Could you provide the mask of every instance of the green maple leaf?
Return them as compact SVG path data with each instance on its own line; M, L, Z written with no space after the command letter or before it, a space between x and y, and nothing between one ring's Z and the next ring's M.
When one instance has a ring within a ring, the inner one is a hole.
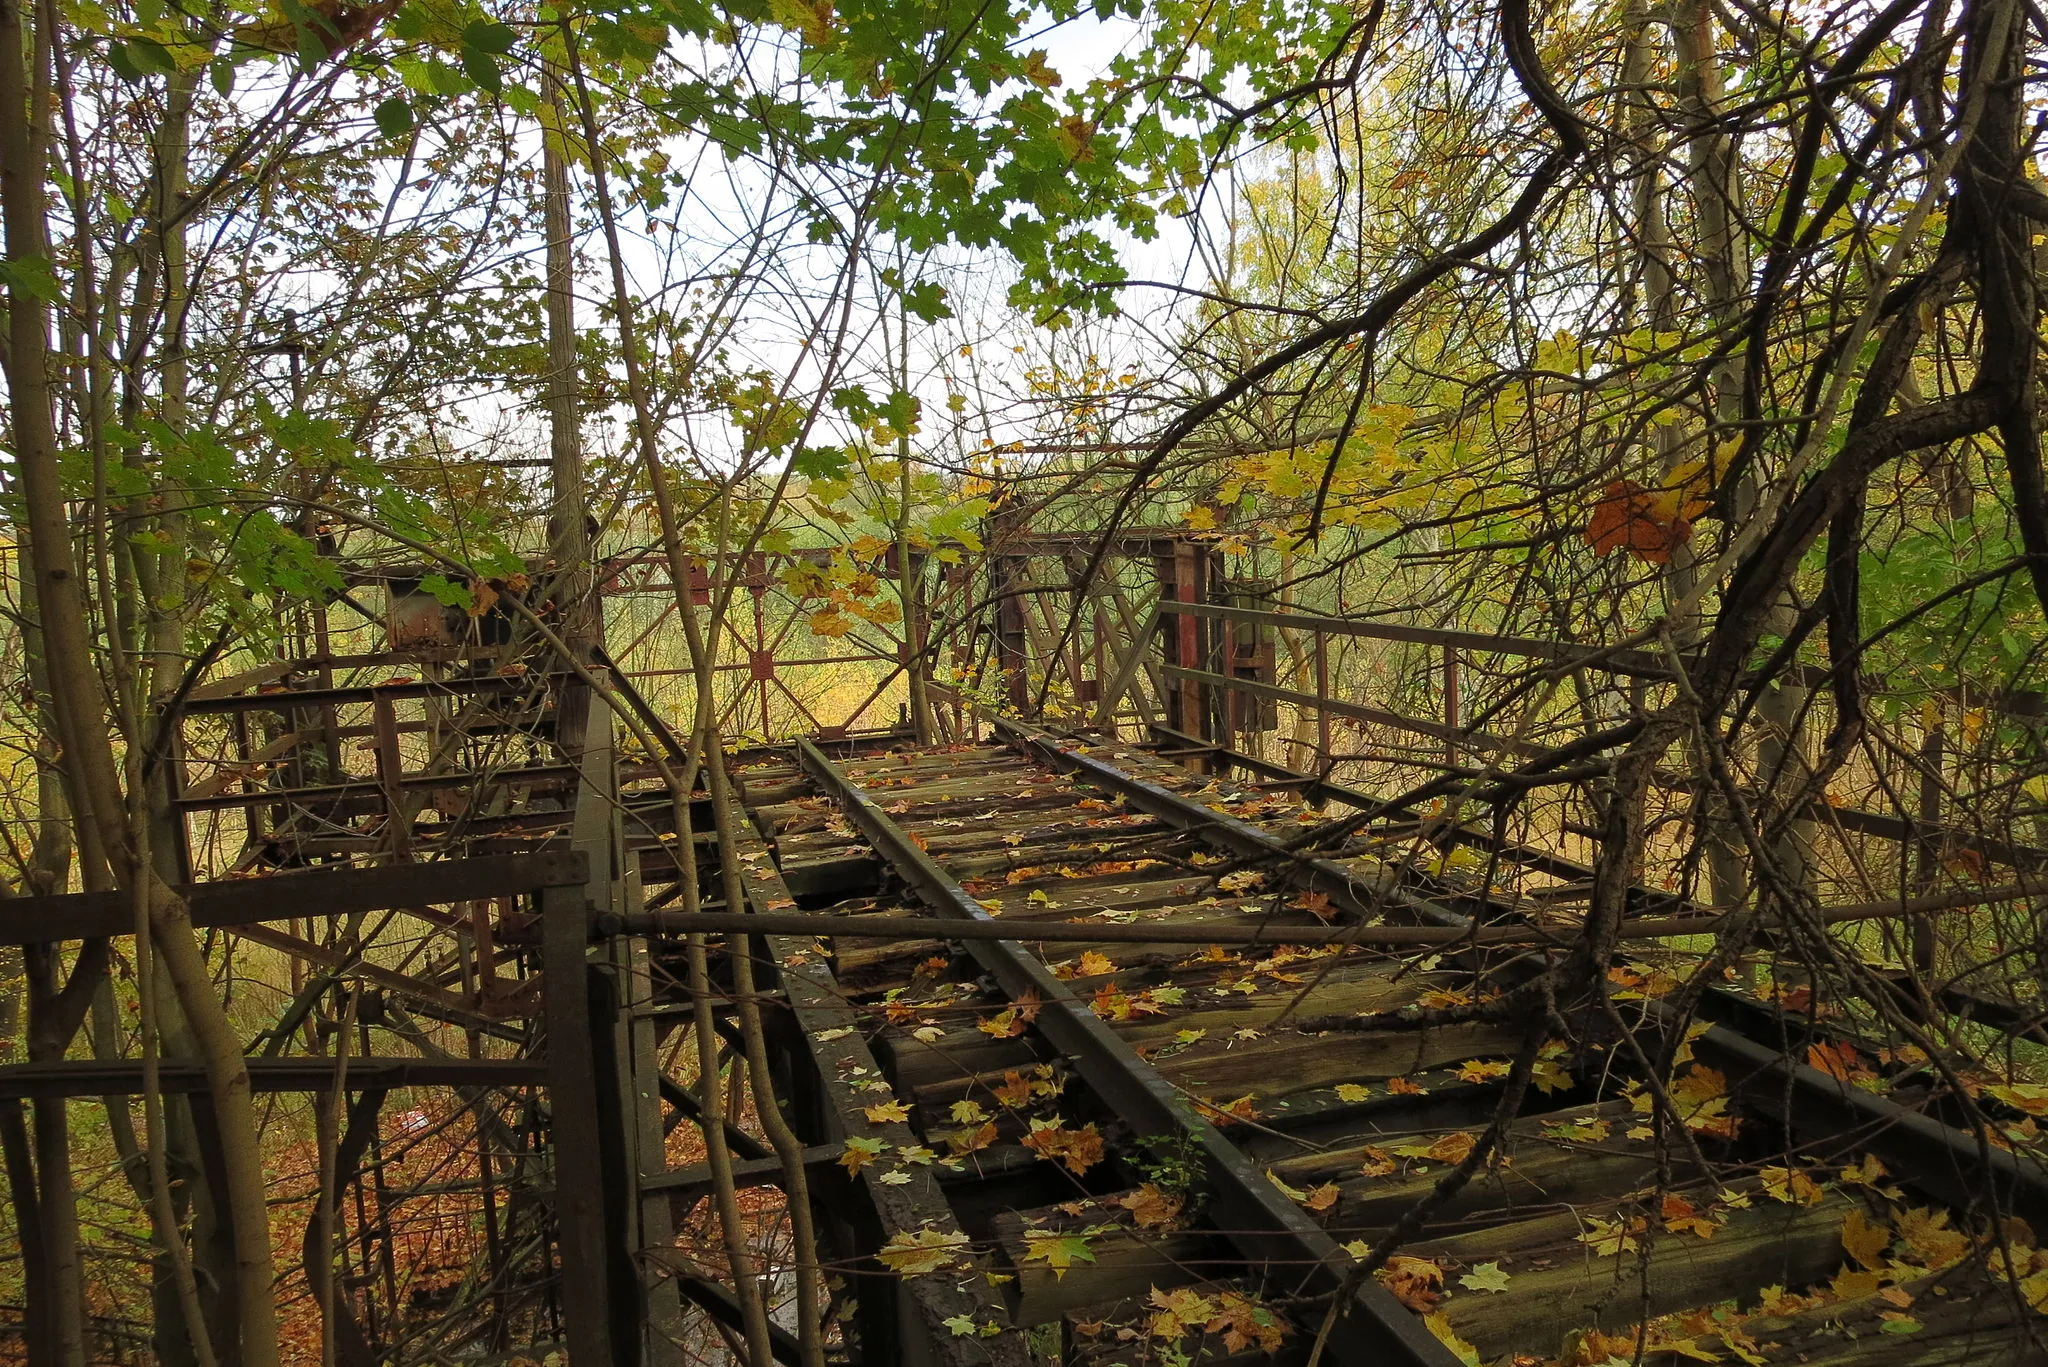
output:
M1096 1259L1090 1248L1089 1232L1029 1231L1024 1234L1025 1248L1023 1260L1027 1262L1043 1262L1054 1271L1057 1279L1063 1279L1065 1271L1077 1261L1093 1263Z
M1508 1291L1509 1275L1500 1268L1497 1262L1487 1262L1475 1265L1472 1270L1459 1279L1461 1285L1474 1291L1495 1292Z

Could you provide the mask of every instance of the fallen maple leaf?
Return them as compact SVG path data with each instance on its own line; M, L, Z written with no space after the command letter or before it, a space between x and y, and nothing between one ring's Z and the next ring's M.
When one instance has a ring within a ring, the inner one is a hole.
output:
M1470 1133L1459 1131L1443 1136L1428 1147L1427 1156L1438 1161L1454 1165L1462 1162L1470 1155L1476 1144L1476 1137Z
M1007 1070L1004 1075L1004 1081L991 1089L993 1097L1005 1107L1014 1108L1027 1105L1030 1101L1034 1090L1031 1080L1016 1070Z
M1226 1126L1243 1121L1256 1120L1258 1113L1254 1105L1254 1094L1248 1094L1221 1106L1196 1098L1196 1105L1200 1113L1207 1119L1220 1126Z
M1204 1325L1217 1312L1214 1303L1191 1288L1178 1288L1168 1292L1155 1287L1151 1290L1150 1301L1157 1311L1149 1322L1147 1331L1151 1337L1169 1342L1178 1341L1196 1327Z
M1310 891L1302 893L1290 902L1289 906L1296 909L1307 911L1327 924L1334 919L1335 913L1331 906L1330 897L1326 893Z
M1843 1247L1853 1260L1864 1268L1875 1271L1884 1268L1883 1255L1892 1238L1890 1230L1882 1224L1869 1221L1861 1207L1853 1204L1842 1224L1841 1237Z
M1076 1261L1095 1262L1096 1258L1089 1245L1089 1236L1093 1231L1066 1232L1050 1231L1026 1231L1024 1235L1025 1250L1023 1256L1024 1262L1043 1262L1054 1271L1057 1280L1063 1280L1065 1271Z
M1456 1356L1464 1367L1481 1367L1481 1358L1476 1347L1459 1336L1443 1312L1427 1314L1424 1320L1425 1327Z
M1121 1198L1118 1203L1131 1213L1138 1227L1148 1229L1167 1229L1172 1227L1184 1206L1184 1198L1177 1194L1165 1191L1155 1183L1148 1182Z
M1766 1194L1783 1203L1798 1205L1814 1205L1822 1199L1821 1189L1804 1171L1777 1166L1766 1166L1759 1169L1758 1176Z
M997 1039L1010 1038L1023 1034L1028 1027L1028 1022L1013 1005L994 1016L979 1018L976 1029Z
M1900 1242L1925 1266L1932 1270L1940 1270L1960 1260L1968 1251L1970 1241L1964 1234L1948 1227L1948 1211L1915 1207L1907 1209L1900 1217L1897 1228Z
M1427 1314L1435 1310L1441 1299L1442 1270L1434 1261L1397 1254L1392 1256L1374 1275L1404 1305L1420 1314Z
M1666 1230L1674 1233L1693 1232L1703 1239L1711 1239L1721 1226L1709 1216L1702 1214L1684 1197L1675 1193L1666 1193L1661 1201L1660 1216Z
M1278 1352L1286 1331L1286 1325L1269 1310L1240 1292L1224 1291L1217 1298L1216 1312L1204 1326L1207 1333L1221 1335L1228 1352L1239 1353L1254 1345L1268 1355Z
M1302 1195L1300 1203L1311 1212L1320 1213L1333 1208L1341 1198L1341 1190L1336 1183L1326 1183L1309 1190Z
M909 1107L901 1102L891 1101L863 1108L863 1115L870 1124L884 1124L907 1121L910 1115Z
M1646 1221L1639 1218L1611 1222L1587 1215L1583 1222L1589 1227L1577 1236L1577 1241L1590 1245L1597 1254L1612 1256L1632 1251L1638 1246L1635 1236L1646 1227Z
M1037 1152L1042 1159L1063 1162L1072 1173L1080 1175L1102 1160L1104 1153L1103 1141L1095 1123L1091 1121L1080 1130L1067 1130L1056 1117L1051 1121L1033 1120L1029 1132L1020 1141L1025 1147Z
M1375 1146L1366 1146L1362 1151L1366 1159L1360 1170L1363 1175L1369 1177L1380 1177L1389 1175L1395 1172L1398 1166L1386 1150Z
M863 1167L877 1159L889 1146L886 1140L870 1137L852 1137L847 1140L843 1152L837 1161L848 1171L849 1175L857 1174Z
M998 1136L998 1128L992 1120L977 1125L969 1125L957 1130L946 1133L943 1137L948 1146L951 1156L958 1158L987 1148L994 1144Z
M1479 1263L1459 1279L1460 1285L1475 1291L1502 1293L1508 1291L1509 1275L1499 1267L1497 1262Z
M898 1232L876 1252L877 1261L890 1270L906 1276L932 1272L951 1265L969 1248L969 1239L964 1233L925 1229L914 1232Z
M1865 1066L1854 1047L1844 1043L1824 1041L1810 1045L1807 1051L1807 1061L1809 1065L1841 1081L1849 1082L1874 1076L1872 1070Z

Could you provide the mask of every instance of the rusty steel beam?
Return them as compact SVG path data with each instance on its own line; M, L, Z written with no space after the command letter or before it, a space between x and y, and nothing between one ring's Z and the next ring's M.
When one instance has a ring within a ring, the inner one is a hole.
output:
M566 675L531 672L512 676L493 675L467 679L372 684L312 689L280 689L271 692L187 699L181 710L187 716L256 711L286 712L328 706L368 703L380 699L392 702L425 698L533 691L535 683L570 677Z
M233 927L300 918L321 918L534 892L551 887L580 886L588 874L581 852L545 851L398 865L311 870L190 885L181 889L195 927ZM0 944L38 944L133 934L136 922L133 893L118 891L68 894L0 901Z
M1556 642L1444 628L1432 628L1213 604L1164 601L1159 607L1161 612L1244 622L1283 628L1550 660L1622 675L1669 679L1672 672L1668 660L1635 650L1612 650L1586 644Z
M1524 924L1330 925L1176 922L1131 924L1021 918L970 922L914 916L866 915L833 916L825 913L651 912L600 919L599 930L633 934L733 933L752 929L766 933L905 943L927 940L1009 940L1024 943L1240 944L1297 946L1338 944L1395 949L1435 946L1561 944L1580 927L1567 921L1549 927ZM1833 925L2031 900L2044 892L2037 885L2011 885L1819 908L1813 915L1820 924ZM1731 915L1706 908L1674 915L1622 920L1617 933L1622 940L1655 940L1716 933L1728 925ZM1979 999L1955 993L1957 1000L1989 1008ZM2030 1019L2008 1009L2010 1025Z
M390 1090L409 1087L477 1087L510 1090L540 1085L545 1079L545 1064L529 1059L453 1059L349 1057L345 1066L345 1084L349 1091ZM138 1060L65 1060L0 1066L0 1097L86 1097L136 1095L144 1091L143 1064ZM250 1058L245 1063L255 1092L318 1092L332 1089L336 1080L335 1058ZM157 1062L157 1085L163 1093L202 1093L209 1087L202 1061L171 1058Z
M1363 722L1389 726L1463 746L1530 757L1545 753L1544 746L1465 728L1457 728L1372 707L1208 671L1167 664L1159 667L1166 676L1318 710Z

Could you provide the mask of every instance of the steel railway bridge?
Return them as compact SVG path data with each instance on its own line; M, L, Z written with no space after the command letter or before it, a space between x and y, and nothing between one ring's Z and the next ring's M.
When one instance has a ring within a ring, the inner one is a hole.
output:
M1664 997L1713 939L1718 914L1658 885L1633 889L1608 1013L1572 1014L1541 1040L1496 1152L1456 1191L1438 1190L1495 1120L1529 1032L1493 1009L1570 942L1588 894L1597 794L1567 788L1502 825L1457 804L1385 797L1423 777L1479 777L1543 739L1486 725L1485 700L1518 670L1569 672L1585 708L1611 715L1670 685L1670 661L1578 645L1311 615L1227 569L1213 537L1132 532L1099 586L1073 594L1079 542L1014 530L973 566L914 565L923 622L967 622L940 651L919 635L835 646L804 633L766 556L690 586L744 607L719 666L728 733L808 733L728 752L736 837L721 846L706 778L679 804L661 776L688 768L661 670L633 655L673 608L623 619L622 600L673 591L646 565L608 566L609 638L633 643L570 667L508 630L491 643L388 574L376 648L346 655L316 622L297 655L206 682L175 703L170 795L194 924L244 954L290 964L293 991L248 1050L254 1088L337 1103L337 1355L345 1367L434 1361L676 1364L743 1357L744 1314L710 1214L722 1193L747 1217L776 1360L982 1364L1308 1361L1414 1367L1508 1360L1929 1364L2035 1360L2032 1226L2048 1230L2048 1177L2022 1149L1958 1123L1950 1079L1868 1037L1870 1011L1796 987L1796 973L1731 975L1681 1018ZM1968 848L1983 888L2024 877L2042 856L1964 829L1841 806L1816 817L1844 849ZM144 1064L114 1048L70 1060L0 1066L0 1101L123 1098L144 1086ZM0 902L0 943L50 944L133 933L122 895ZM745 1107L708 1111L699 1046L741 1094L743 1011L758 1012L772 1053L750 1094L774 1099L800 1149L777 1148ZM2018 1003L1909 992L1872 968L1892 1008L2039 1037ZM788 1243L785 1196L800 1165L816 1222L817 1267ZM1361 689L1344 662L1366 646L1397 663L1398 687ZM204 1117L198 1065L170 1057L157 1075ZM803 681L836 669L858 682L832 712ZM279 1298L325 1275L310 1237ZM1398 1226L1402 1248L1368 1276L1357 1269ZM795 1285L816 1277L816 1322L799 1320ZM1682 813L1689 791L1678 775L1659 788Z

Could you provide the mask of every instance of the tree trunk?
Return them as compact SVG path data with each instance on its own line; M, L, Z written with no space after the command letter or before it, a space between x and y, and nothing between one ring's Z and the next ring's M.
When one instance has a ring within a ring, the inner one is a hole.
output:
M245 1367L276 1367L279 1362L263 1166L241 1043L218 998L183 902L153 871L132 858L128 819L92 651L85 585L74 563L71 526L59 470L45 304L16 273L9 282L6 369L12 412L19 487L30 541L32 581L39 605L57 733L73 783L75 826L89 881L143 882L152 939L198 1045L219 1125L236 1246L234 1293L239 1306ZM25 83L29 67L19 59L29 35L22 0L0 0L0 203L8 257L48 259L44 190L49 34L37 37L36 101Z

